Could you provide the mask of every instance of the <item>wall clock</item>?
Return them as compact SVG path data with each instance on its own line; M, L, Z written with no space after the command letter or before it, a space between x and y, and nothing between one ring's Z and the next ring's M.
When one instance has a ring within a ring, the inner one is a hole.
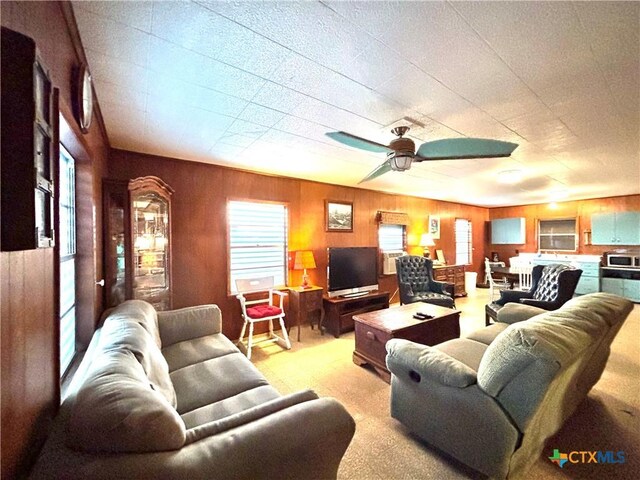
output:
M88 133L92 121L93 105L92 86L91 75L85 63L80 65L78 77L77 91L78 122L82 133Z

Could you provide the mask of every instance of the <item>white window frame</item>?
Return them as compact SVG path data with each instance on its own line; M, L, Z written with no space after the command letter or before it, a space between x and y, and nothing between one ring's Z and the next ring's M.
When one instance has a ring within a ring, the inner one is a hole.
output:
M578 219L575 217L568 217L566 218L560 218L538 219L537 237L538 247L539 251L550 252L576 252L578 248ZM574 225L574 229L573 233L542 233L542 223L547 222L566 222L569 221L573 221ZM542 238L552 238L554 237L573 237L573 249L546 248L542 248Z
M288 254L288 230L289 220L288 207L285 203L231 199L227 201L228 281L228 290L231 295L237 293L235 280L241 278L257 278L274 275L275 286L286 286L288 274L287 262Z
M456 218L454 226L456 259L455 264L458 265L465 265L473 263L473 234L472 223L469 219L461 218Z
M76 230L77 218L75 183L75 159L60 143L59 167L59 245L60 263L59 320L60 378L64 376L72 363L76 353L77 306L76 287L77 280L76 273L76 247L77 241Z

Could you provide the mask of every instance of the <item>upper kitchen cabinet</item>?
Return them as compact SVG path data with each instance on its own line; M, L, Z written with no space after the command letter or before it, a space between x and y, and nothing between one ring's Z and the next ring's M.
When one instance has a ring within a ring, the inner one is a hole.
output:
M520 217L518 218L507 218L491 220L491 244L525 244L526 240L525 218Z
M599 213L591 215L592 245L640 245L640 212L631 211L632 212Z

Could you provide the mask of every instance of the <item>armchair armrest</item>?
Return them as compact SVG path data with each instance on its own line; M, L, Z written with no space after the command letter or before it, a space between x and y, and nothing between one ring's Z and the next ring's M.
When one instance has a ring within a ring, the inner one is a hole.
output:
M450 283L433 280L428 284L431 290L436 293L446 294L452 296L453 288L453 284ZM450 288L451 292L447 290Z
M158 312L158 325L162 346L165 347L179 342L212 334L221 333L222 329L221 320L221 311L217 305L200 305L202 306L188 307L176 310Z
M508 290L500 290L500 298L494 302L500 305L504 305L509 302L519 302L525 298L531 298L532 294L528 291Z
M283 309L283 303L284 297L288 295L286 292L284 292L277 290L273 290L272 293L279 296L279 308Z
M467 365L437 349L402 339L392 339L386 343L387 352L386 363L391 373L403 379L419 382L423 378L451 387L463 388L477 383L477 373Z
M511 302L506 304L503 308L499 309L497 313L497 321L503 323L512 324L523 321L545 312L546 310L530 305L527 305L523 303L515 303Z
M521 303L531 306L540 308L546 310L556 310L562 306L564 302L557 301L548 301L538 300L530 298L521 299Z

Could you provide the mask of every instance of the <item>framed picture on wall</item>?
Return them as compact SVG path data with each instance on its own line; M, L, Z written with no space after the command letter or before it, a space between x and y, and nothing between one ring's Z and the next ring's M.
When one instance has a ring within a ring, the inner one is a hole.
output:
M353 203L351 202L325 200L326 231L333 232L353 232L353 227L354 216L353 213Z
M429 215L429 226L428 230L430 234L431 234L433 239L440 239L440 217L435 215Z

